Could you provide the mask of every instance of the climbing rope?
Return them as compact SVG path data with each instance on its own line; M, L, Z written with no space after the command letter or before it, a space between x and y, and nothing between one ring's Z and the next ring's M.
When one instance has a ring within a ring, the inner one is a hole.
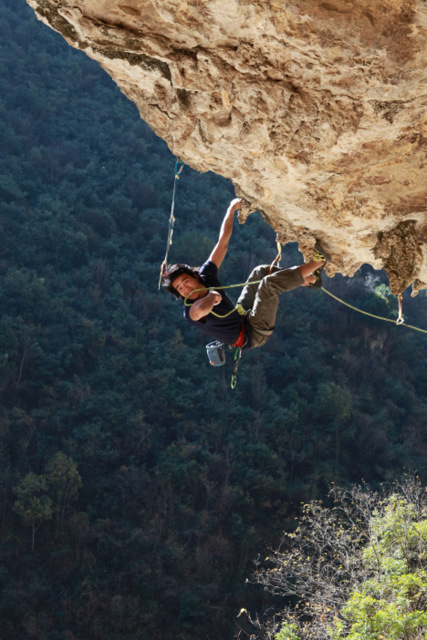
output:
M351 309L364 315L380 320L395 324L398 326L402 324L408 328L427 334L427 330L409 325L404 322L402 307L402 294L398 294L399 316L396 321L391 319L376 315L362 310L344 301L321 286L321 290L338 302ZM241 287L248 285L260 284L261 280L241 283L231 285L226 285L215 287L206 287L195 289L188 294L184 300L184 306L192 306L187 301L191 294L198 291L208 291ZM242 348L236 347L234 353L234 364L231 379L231 388L234 390L237 384L237 375L238 367L242 354ZM247 313L241 305L237 305L234 309L223 315L218 314L211 309L210 313L219 318L225 318L236 311L243 316ZM270 273L274 265L275 261L271 266Z
M169 221L169 227L167 240L166 251L165 257L161 265L160 269L160 273L158 287L160 291L162 279L164 275L167 264L169 249L172 244L172 240L174 227L175 218L174 214L176 193L177 182L184 166L183 162L178 158L176 160L174 174L174 181L172 197L170 216Z
M188 307L191 306L192 303L187 302L189 296L195 292L202 291L216 291L221 289L225 289L243 287L247 285L251 285L260 284L262 280L258 280L231 285L220 286L214 287L206 287L198 288L193 290L185 297L184 301L184 305ZM218 318L225 318L227 317L236 311L241 315L245 315L247 313L241 304L237 304L234 308L225 314L221 315L211 310L210 313Z
M422 329L411 325L406 324L403 318L402 309L402 294L399 294L398 298L399 306L399 316L397 320L382 317L362 310L346 302L339 298L323 287L320 287L322 291L340 303L353 310L370 317L380 320L395 324L398 326L403 325L408 328L427 334L427 330Z
M184 306L191 306L192 303L188 303L187 301L190 295L195 292L205 290L210 291L223 289L243 287L247 285L251 285L260 284L262 280L258 280L231 285L222 286L205 288L206 287L195 289L188 294L184 300ZM227 317L236 311L242 316L246 314L245 309L238 303L234 308L227 313L223 315L221 315L211 310L211 314L218 318L225 318ZM279 264L281 259L282 251L281 243L277 241L278 254L277 255L271 264L269 270L269 274L271 274L275 266Z
M398 297L399 307L399 317L395 320L376 315L362 310L344 301L323 287L320 287L322 291L340 303L349 308L364 315L380 320L398 325L403 325L408 328L427 334L427 330L422 329L405 323L402 310L402 296L400 293ZM248 285L260 284L261 280L257 281L246 282L237 284L206 288L206 287L195 289L188 294L184 300L184 306L191 306L192 303L188 303L187 301L190 295L195 292L205 290L209 291L216 290L242 287ZM244 315L246 312L241 305L236 305L236 307L224 315L218 314L212 310L210 313L219 318L226 318L237 310L239 314Z
M161 265L158 287L161 288L161 283L166 269L169 250L172 242L175 218L174 214L177 183L183 168L185 164L178 158L176 158L174 174L174 180L166 250L165 257ZM403 325L411 329L427 334L427 330L406 324L403 316L402 303L402 294L398 293L398 319L394 320L366 312L344 301L321 286L322 291L343 305L357 312L370 317L398 325ZM191 306L192 303L187 302L190 295L195 292L203 290L207 291L242 287L249 285L259 284L261 280L257 281L247 282L237 284L206 288L201 288L195 289L188 294L184 300L184 306ZM245 308L238 304L226 314L221 315L211 310L211 314L218 318L225 318L236 311L242 316L246 314ZM270 265L269 273L271 274L275 266L279 264L282 256L282 248L281 244L278 240L276 241L278 252L277 256ZM235 367L237 371L237 365L240 355L236 361Z

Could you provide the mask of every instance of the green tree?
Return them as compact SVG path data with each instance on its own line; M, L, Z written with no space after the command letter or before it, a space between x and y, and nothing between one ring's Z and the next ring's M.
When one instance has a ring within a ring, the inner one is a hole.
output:
M352 397L350 392L346 389L332 382L321 382L318 387L315 399L315 408L314 415L323 423L327 424L327 430L334 433L335 456L337 461L340 459L341 439L344 428L350 417L352 406Z
M340 619L334 622L330 630L330 637L334 640L346 639L351 640L376 640L382 637L392 640L424 640L427 636L427 518L420 516L415 506L400 496L392 495L387 502L384 510L372 517L370 542L364 552L362 560L364 569L372 576L352 591L348 601L342 609Z
M410 479L400 486L395 486L391 492L380 494L356 487L349 492L335 487L330 494L334 501L334 507L326 507L317 501L305 506L296 531L285 535L282 547L267 559L273 566L258 570L257 579L271 592L293 598L293 603L286 606L282 613L282 624L271 621L263 627L258 624L259 637L280 639L290 637L294 640L380 640L425 640L427 636L427 499L424 487Z
M15 360L18 350L19 342L13 330L4 322L0 322L0 383L7 379L12 375L15 364Z
M13 506L14 511L22 517L25 526L30 526L32 531L31 546L33 552L35 548L35 534L43 522L52 518L52 502L47 492L48 488L46 477L41 475L37 475L30 471L21 481L18 486L13 489L16 495L16 500Z
M62 452L57 452L50 460L45 468L47 485L52 493L53 505L53 511L55 515L56 527L56 536L63 527L65 514L70 502L77 499L79 490L83 484L76 464L73 459L67 456Z

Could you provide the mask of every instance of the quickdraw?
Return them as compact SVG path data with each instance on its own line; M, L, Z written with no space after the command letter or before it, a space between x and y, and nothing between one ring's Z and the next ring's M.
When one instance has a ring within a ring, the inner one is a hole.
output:
M231 379L231 388L234 390L237 384L237 373L238 367L242 354L242 350L239 346L235 348L234 357L234 365L232 374Z

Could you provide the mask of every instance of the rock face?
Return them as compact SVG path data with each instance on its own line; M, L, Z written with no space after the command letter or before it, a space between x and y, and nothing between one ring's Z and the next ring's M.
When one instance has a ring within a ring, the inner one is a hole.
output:
M249 202L247 211L260 210L284 243L296 240L307 259L317 237L334 258L326 271L351 275L364 263L386 270L394 294L413 284L413 293L427 287L427 8L426 0L204 0L27 0L44 22L63 35L69 44L86 52L110 74L152 128L185 163L200 171L211 170L232 180L238 193Z

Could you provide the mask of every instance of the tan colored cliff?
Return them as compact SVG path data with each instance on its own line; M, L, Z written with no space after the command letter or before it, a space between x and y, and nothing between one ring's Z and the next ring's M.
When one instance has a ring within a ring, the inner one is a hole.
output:
M327 272L352 275L364 262L386 270L394 294L413 284L414 292L427 286L427 2L421 0L148 0L27 0L44 22L62 34L68 43L97 60L138 108L142 117L185 163L200 171L211 170L233 181L237 193L262 212L284 242L297 240L307 259L317 237L334 258Z

